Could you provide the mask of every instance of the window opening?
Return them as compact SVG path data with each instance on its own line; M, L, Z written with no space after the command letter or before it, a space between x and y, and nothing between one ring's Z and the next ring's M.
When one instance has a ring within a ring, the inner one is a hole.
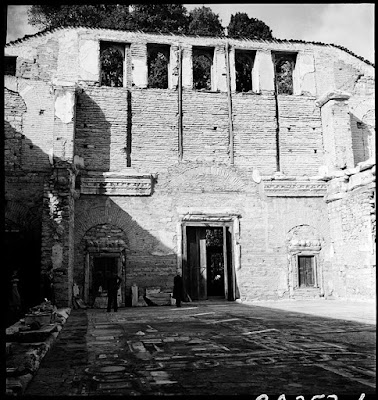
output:
M100 45L100 52L101 74L101 86L119 87L123 87L124 63L124 50L122 51L120 45L112 43L106 42L102 42Z
M252 71L254 63L255 52L249 51L250 52L245 51L241 51L235 50L235 61L236 83L236 91L241 92L247 92L253 90L252 79Z
M4 59L4 75L8 75L15 76L16 74L16 63L17 57L11 56L5 56Z
M274 53L275 81L277 94L286 94L293 95L293 75L295 66L296 58L296 54L280 54Z
M148 87L152 88L167 89L168 87L169 54L170 51L169 46L162 46L152 45L147 48L148 54L147 58L148 70Z
M199 90L212 90L212 76L213 54L213 50L208 49L193 49L193 85L194 89Z

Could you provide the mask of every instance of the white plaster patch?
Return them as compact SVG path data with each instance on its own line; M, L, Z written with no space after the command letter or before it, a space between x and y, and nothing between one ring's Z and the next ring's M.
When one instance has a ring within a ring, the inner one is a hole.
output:
M146 87L147 85L147 69L146 60L144 59L133 59L133 83L138 87Z
M80 73L82 80L99 80L99 46L97 41L89 40L84 40L80 42L79 53Z
M315 79L315 74L314 58L312 54L299 54L297 61L297 66L299 69L299 78L300 82L301 92L308 92L314 95L316 94Z
M61 244L57 243L52 247L52 253L51 257L53 268L59 268L62 266L63 258L63 248Z
M74 106L75 102L74 93L66 91L67 92L59 93L57 96L55 102L55 115L63 121L61 122L67 123L71 122L74 116Z
M260 82L260 89L265 90L274 91L274 70L271 53L263 51L257 51L254 66L254 68L257 68L260 74L259 78Z

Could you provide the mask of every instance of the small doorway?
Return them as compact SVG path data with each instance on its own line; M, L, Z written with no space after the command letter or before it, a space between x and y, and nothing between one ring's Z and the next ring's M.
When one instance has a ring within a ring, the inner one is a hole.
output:
M315 279L314 274L315 270L314 265L314 256L298 256L298 279L299 287L301 288L310 287L314 287L315 285Z
M232 262L231 231L230 227L225 225L211 226L205 224L202 226L184 226L184 249L183 277L185 290L192 300L204 300L210 297L221 297L232 301L235 300L235 278L234 267Z

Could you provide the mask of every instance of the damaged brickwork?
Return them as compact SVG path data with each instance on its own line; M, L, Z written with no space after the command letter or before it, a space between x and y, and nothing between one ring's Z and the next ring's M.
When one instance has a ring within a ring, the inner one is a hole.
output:
M338 180L373 156L375 127L374 68L355 56L333 46L291 41L261 41L162 35L78 27L49 31L6 45L6 55L17 58L15 76L5 76L6 156L6 198L35 208L41 232L40 256L35 260L43 275L51 265L54 269L59 307L70 305L74 284L85 302L92 302L95 268L104 268L107 262L123 274L122 304L126 304L134 282L142 291L157 287L162 291L171 292L175 273L187 268L196 253L203 268L210 250L201 242L205 223L224 229L224 261L230 275L225 292L226 298L248 300L311 297L371 298L374 292L373 261L375 238L375 213L371 211L374 197L372 181L365 182L336 199ZM108 46L117 48L123 59L122 81L118 87L106 86L101 79L100 51ZM168 62L168 89L149 88L148 53L157 48L164 49ZM289 54L292 60L292 94L276 94L273 55ZM192 56L202 47L211 58L210 87L196 90ZM252 90L237 91L235 60L240 52L253 52L253 63L248 70ZM38 178L38 185L21 185L32 174ZM186 276L185 285L195 285L195 280ZM347 249L352 244L356 250L349 258ZM348 175L352 182L363 172ZM308 280L302 276L304 270L313 275ZM25 198L18 196L23 191L29 193ZM6 211L10 221L16 218Z

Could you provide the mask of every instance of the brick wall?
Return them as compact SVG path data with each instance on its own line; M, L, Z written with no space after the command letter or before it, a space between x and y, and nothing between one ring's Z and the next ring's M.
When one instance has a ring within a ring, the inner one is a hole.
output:
M235 165L242 167L251 167L259 169L261 173L269 175L276 170L276 131L277 123L274 95L263 95L235 94L232 99L233 111L233 123L235 139L234 138Z
M95 170L108 171L116 169L122 169L126 167L127 153L126 154L127 138L127 114L128 110L127 97L127 90L122 88L113 88L104 87L100 88L88 88L78 93L77 99L76 116L75 147L75 153L85 159L85 165L88 170Z
M158 171L178 162L178 99L176 91L153 89L145 89L101 88L87 88L78 95L76 121L76 153L84 158L87 169L92 170L110 171L121 170L127 166L128 144L131 145L131 166L140 170ZM183 100L183 161L203 161L229 164L230 156L228 152L229 134L227 99L226 93L212 93L184 91ZM241 167L257 168L264 174L272 174L276 169L276 128L277 124L274 97L267 95L246 95L238 94L233 99L233 115L235 164ZM314 105L314 98L303 96L279 96L281 168L288 175L314 175L323 161L320 112Z
M315 106L315 98L306 96L290 96L280 95L278 99L279 125L280 129L279 139L280 147L280 157L281 171L287 175L316 175L319 167L323 162L323 147L321 117L319 108Z

